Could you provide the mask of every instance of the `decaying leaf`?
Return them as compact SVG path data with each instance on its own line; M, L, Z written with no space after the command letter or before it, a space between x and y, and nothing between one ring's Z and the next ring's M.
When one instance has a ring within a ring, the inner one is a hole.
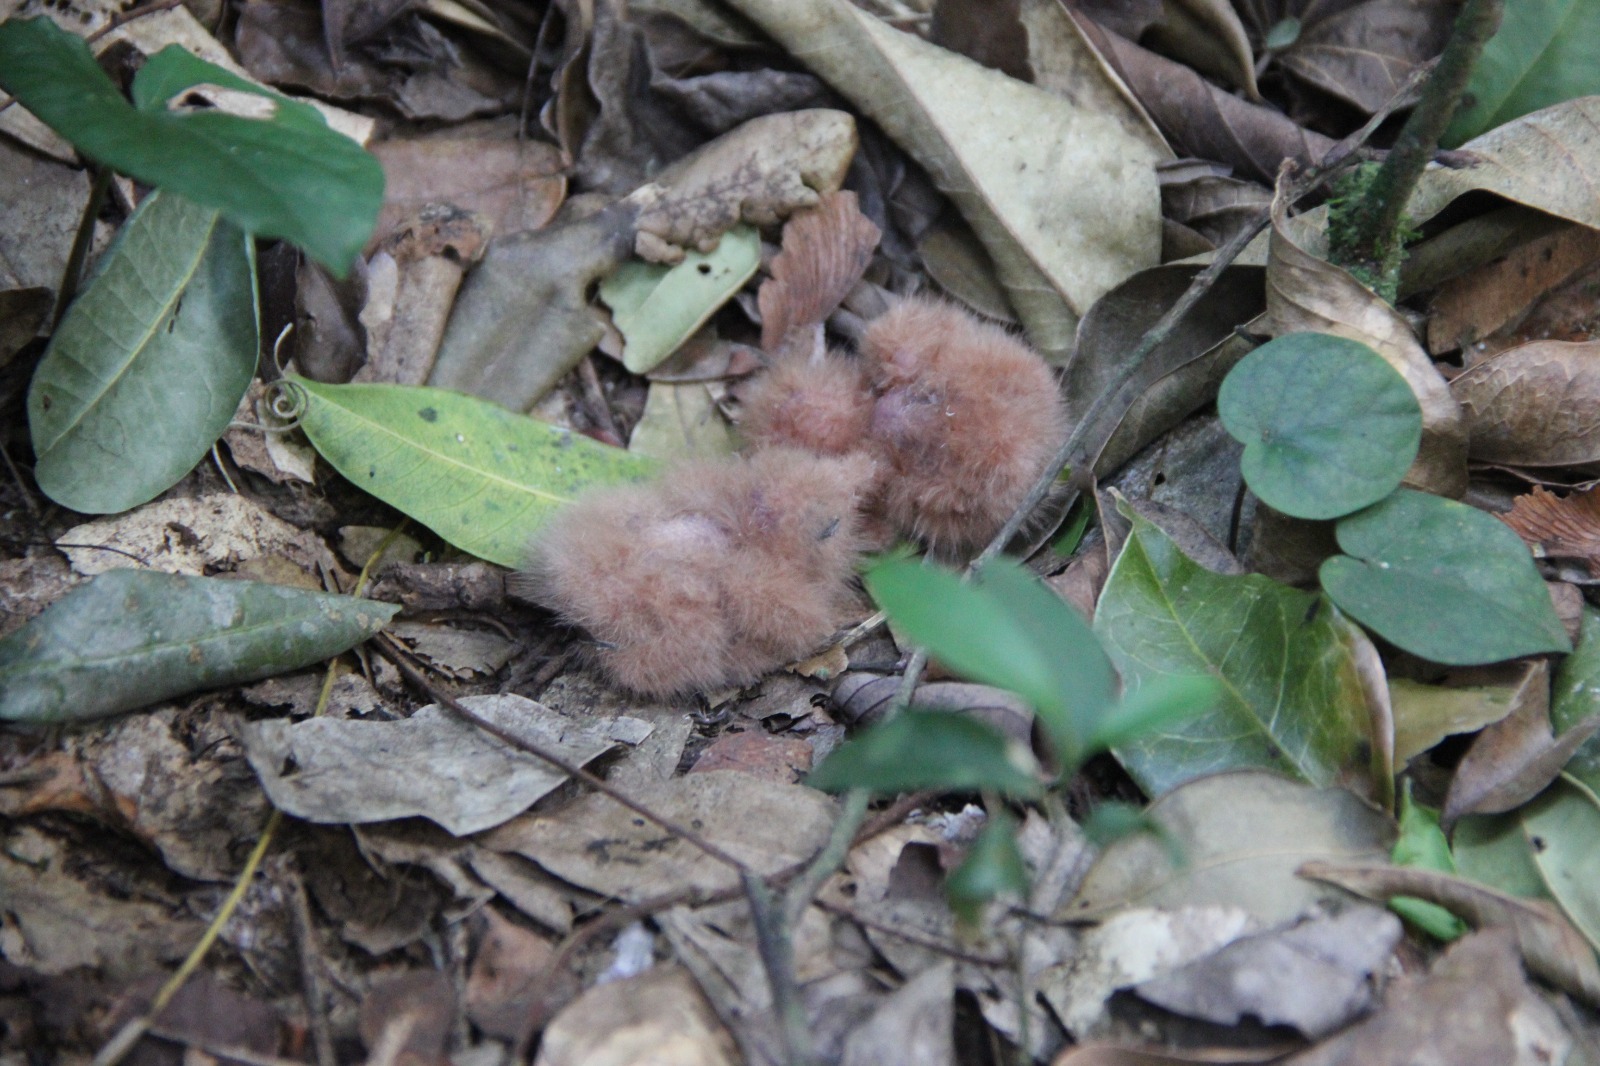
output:
M382 165L386 176L383 205L368 248L374 247L390 234L396 225L430 204L447 203L460 210L482 215L498 236L540 229L551 219L565 197L566 185L560 154L552 145L525 139L430 137L389 139L371 146Z
M1493 814L1513 810L1543 791L1555 778L1577 748L1600 728L1600 713L1570 726L1558 737L1553 734L1549 711L1548 661L1541 660L1531 666L1521 690L1524 695L1509 715L1485 728L1457 766L1440 819L1446 831L1462 816L1470 813Z
M1473 881L1427 869L1359 863L1339 864L1319 860L1307 863L1299 869L1301 876L1341 886L1349 891L1382 901L1397 895L1418 897L1444 906L1478 928L1503 927L1511 929L1528 970L1592 1004L1600 1003L1600 967L1588 942L1549 902L1508 896Z
M1208 904L1242 906L1266 925L1290 921L1327 896L1293 874L1297 867L1318 855L1355 860L1386 855L1395 834L1393 823L1348 792L1338 788L1316 789L1263 771L1239 771L1198 779L1173 791L1149 807L1149 817L1167 832L1184 859L1180 862L1166 844L1148 833L1126 838L1109 846L1089 873L1074 899L1057 914L1066 921L1102 917L1132 906L1172 907Z
M1600 488L1588 488L1562 497L1535 485L1530 492L1515 499L1510 511L1499 516L1529 545L1536 557L1578 560L1584 562L1592 574L1600 575Z
M1592 415L1600 400L1600 342L1533 341L1484 361L1458 375L1448 386L1464 414L1469 435L1468 450L1474 460L1524 466L1568 466L1600 460L1600 429Z
M762 318L761 346L769 355L776 356L791 336L818 326L839 305L864 272L881 235L877 227L860 212L855 192L841 191L823 197L817 207L794 215L783 229L783 248L770 264L771 277L758 290L758 305Z
M1168 153L1124 102L1119 110L1082 107L897 30L842 0L739 0L734 5L869 115L930 173L937 185L956 203L995 261L998 274L1036 347L1058 358L1068 350L1076 322L1098 296L1139 268L1154 265L1159 252L1158 196L1151 167Z
M433 704L400 721L337 720L322 716L297 723L276 719L249 724L242 735L247 756L275 805L305 820L324 823L361 823L415 816L428 817L459 837L509 821L566 780L566 775L536 756L510 746L444 708ZM649 723L627 718L575 720L517 695L466 697L463 704L499 726L581 766L622 743L637 743L650 733Z
M1267 311L1274 335L1303 331L1328 333L1364 343L1379 353L1404 377L1416 395L1423 413L1423 434L1418 456L1406 477L1406 483L1438 495L1458 498L1466 489L1466 432L1462 412L1450 389L1403 318L1388 304L1347 272L1326 260L1326 232L1289 225L1282 191L1274 200L1267 279Z
M1506 667L1473 668L1459 676L1447 678L1444 684L1426 684L1403 678L1390 678L1388 683L1395 724L1395 759L1401 765L1452 735L1472 733L1506 717L1525 700L1539 698L1529 690L1538 667L1520 662Z
M1433 299L1427 329L1428 348L1434 355L1462 348L1469 366L1488 355L1509 345L1502 342L1489 346L1484 339L1513 328L1549 293L1600 258L1600 231L1576 224L1560 224L1553 232L1536 235L1507 254L1447 282Z

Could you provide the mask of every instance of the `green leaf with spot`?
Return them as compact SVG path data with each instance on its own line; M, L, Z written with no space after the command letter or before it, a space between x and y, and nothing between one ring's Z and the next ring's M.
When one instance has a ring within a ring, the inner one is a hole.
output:
M203 689L240 684L307 666L342 652L379 631L398 609L397 605L247 581L181 576L146 570L114 570L75 589L0 643L0 719L41 724L88 720L130 710Z
M255 235L288 238L340 275L347 270L371 234L382 200L384 180L381 164L353 140L330 129L315 109L254 84L172 45L151 56L133 80L131 105L102 71L84 41L45 18L12 19L0 25L0 86L88 157L139 180L218 211L233 224ZM260 117L246 117L214 109L173 109L184 92L201 83L258 96L265 103Z
M41 490L62 505L84 513L113 513L144 503L177 482L202 459L227 426L255 371L258 341L252 245L246 235L212 211L169 193L148 196L101 259L98 273L70 307L33 376L28 397L29 423L37 461L35 475Z
M1400 485L1420 446L1422 423L1421 407L1405 379L1374 350L1356 341L1319 333L1294 333L1274 339L1251 352L1230 371L1219 390L1218 412L1227 432L1246 446L1240 465L1249 487L1268 505L1285 514L1308 519L1336 518L1375 503Z
M1475 507L1403 488L1375 505L1340 521L1335 529L1339 545L1347 554L1325 560L1319 573L1323 587L1340 608L1399 648L1438 663L1461 665L1495 662L1530 654L1571 651L1571 645L1525 544L1503 523Z
M654 462L547 423L516 414L490 401L435 388L393 385L329 385L294 377L290 386L306 397L300 425L319 453L349 481L423 524L466 553L512 568L524 564L534 533L554 510L590 486L643 480L655 470Z
M1210 678L1221 687L1220 697L1203 712L1169 721L1164 728L1124 741L1112 751L1149 796L1159 796L1189 780L1224 770L1247 768L1273 769L1319 786L1360 781L1367 775L1369 711L1356 653L1362 634L1324 600L1256 575L1231 576L1209 572L1187 557L1164 532L1134 511L1124 510L1133 527L1110 573L1097 609L1094 629L1134 698L1144 688L1187 678Z

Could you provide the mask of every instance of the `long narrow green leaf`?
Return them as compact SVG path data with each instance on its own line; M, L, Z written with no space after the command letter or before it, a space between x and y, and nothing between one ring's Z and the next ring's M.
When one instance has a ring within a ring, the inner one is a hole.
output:
M382 200L384 174L378 161L352 140L328 128L314 108L270 92L172 45L151 57L133 82L137 109L119 94L83 41L44 18L10 20L0 25L0 86L90 158L130 176L222 212L233 223L254 234L287 238L338 273L346 271L372 232ZM171 110L185 90L201 82L256 95L270 102L262 118L248 118L215 110Z
M116 569L71 592L21 629L0 640L0 719L45 724L93 719L140 707L197 690L241 683L297 669L344 651L380 630L398 609L396 605L246 581L179 576L153 571Z
M71 306L33 377L28 398L29 420L37 461L36 478L43 492L65 506L84 513L115 513L152 499L194 467L225 429L255 370L258 342L252 245L243 233L213 212L170 194L151 194L125 226L90 285Z
M307 397L300 424L318 452L351 482L427 526L462 550L511 568L526 563L528 547L538 527L559 507L587 486L642 480L655 469L650 461L543 422L512 413L495 403L441 389L392 385L327 385L296 377L292 385Z

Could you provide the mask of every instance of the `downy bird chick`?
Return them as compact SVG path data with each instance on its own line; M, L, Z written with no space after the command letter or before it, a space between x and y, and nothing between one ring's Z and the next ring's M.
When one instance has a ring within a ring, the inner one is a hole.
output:
M1066 435L1065 407L1052 371L1039 355L1015 336L950 304L913 297L900 302L868 325L859 344L863 364L875 401L868 433L870 452L883 465L878 503L893 526L922 540L935 555L969 557L995 535L1038 478Z
M860 607L850 581L860 551L859 516L862 488L873 481L873 459L863 454L825 459L791 448L771 448L743 458L685 463L657 482L590 493L561 511L539 534L528 571L515 577L515 592L546 606L593 637L593 661L619 686L656 698L750 682L771 670L812 653Z

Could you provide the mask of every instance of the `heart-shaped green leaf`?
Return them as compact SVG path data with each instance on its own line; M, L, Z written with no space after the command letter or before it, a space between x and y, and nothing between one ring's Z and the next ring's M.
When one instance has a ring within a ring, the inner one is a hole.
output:
M349 481L430 528L459 549L511 568L524 564L534 532L555 509L588 486L641 480L653 471L655 463L556 426L513 413L492 402L438 388L391 385L329 385L295 377L290 386L306 396L299 423L319 453Z
M46 18L12 19L0 25L0 86L92 160L219 212L250 233L289 239L336 272L345 272L372 232L381 205L384 181L380 163L353 140L328 128L315 108L269 91L172 45L151 57L135 77L132 89L137 108L124 99L96 62L87 45ZM246 117L212 109L178 109L184 90L203 83L260 97L264 108L261 117Z
M44 724L95 719L202 689L242 683L297 669L343 652L378 631L398 609L397 605L247 581L183 576L144 570L112 570L69 593L21 629L0 640L0 719Z
M1326 559L1319 572L1322 585L1339 607L1401 649L1436 662L1457 665L1495 662L1530 654L1571 651L1571 645L1524 543L1507 526L1475 507L1403 488L1375 505L1340 521L1335 531L1340 546L1347 554Z
M1221 697L1199 713L1120 743L1113 752L1148 795L1158 796L1193 778L1227 769L1270 768L1321 786L1365 776L1369 711L1355 652L1361 633L1319 597L1284 586L1259 575L1228 576L1208 571L1184 555L1165 533L1134 511L1124 510L1134 525L1108 578L1096 612L1094 629L1130 691L1129 704L1148 686L1196 676L1214 679L1221 685Z
M1360 342L1321 333L1293 333L1264 344L1241 360L1223 381L1218 398L1218 412L1227 431L1246 446L1240 467L1251 490L1272 508L1295 517L1321 519L1343 516L1376 502L1397 487L1416 456L1421 441L1422 417L1418 401L1403 377L1379 355Z
M199 462L227 426L255 371L258 341L252 245L246 236L214 212L171 194L151 194L129 220L88 287L70 307L33 377L28 399L30 429L38 461L35 474L41 489L58 503L84 513L115 513L146 502L176 482Z

